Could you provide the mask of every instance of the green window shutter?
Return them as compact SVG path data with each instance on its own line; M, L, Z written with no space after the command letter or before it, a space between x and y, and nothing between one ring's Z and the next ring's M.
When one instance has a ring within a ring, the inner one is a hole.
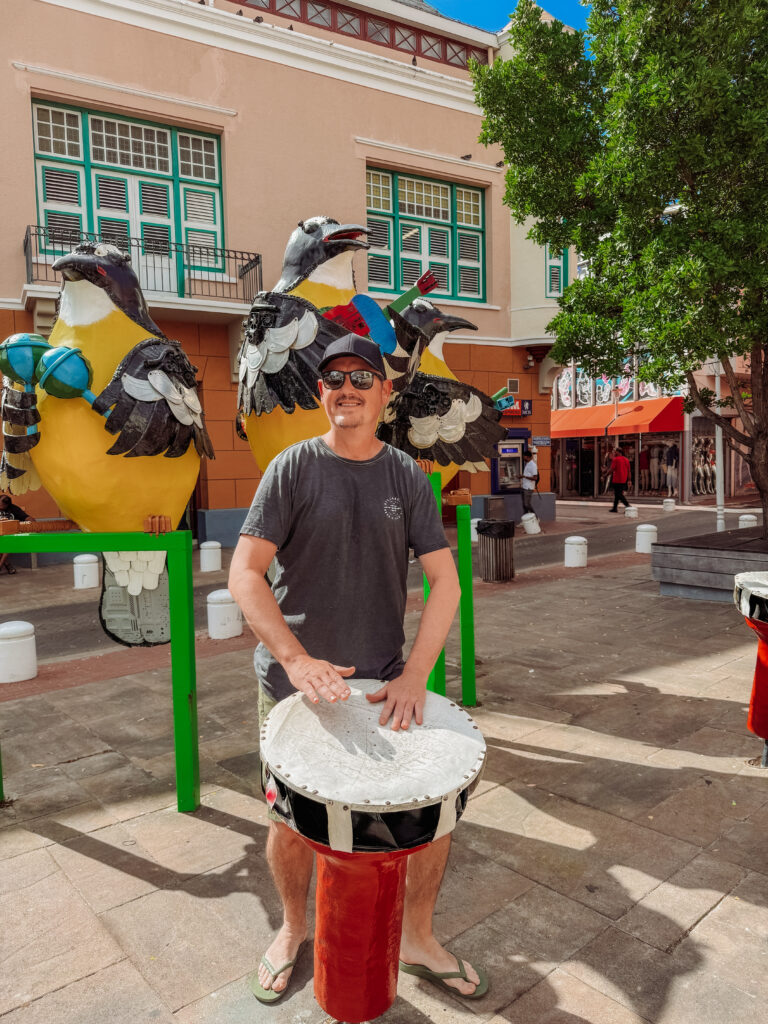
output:
M566 271L566 255L565 250L557 255L553 255L548 244L545 247L545 298L557 298L561 296L567 283L565 279Z
M130 251L130 226L128 221L111 218L99 217L97 223L98 233L100 240L111 243L126 251Z
M42 224L47 233L42 240L44 252L58 252L72 248L81 240L85 219L85 189L84 168L70 165L65 166L39 161L37 167L37 180L38 198Z
M221 231L221 220L219 204L219 194L217 190L200 186L181 185L182 209L182 225L185 244L194 248L187 255L187 264L192 269L220 273L224 271Z
M457 249L458 294L462 297L477 298L482 296L482 236L477 232L457 231Z
M367 223L369 233L368 240L370 247L367 258L368 278L369 287L389 289L394 289L392 249L391 239L392 235L392 224L390 220L369 217Z

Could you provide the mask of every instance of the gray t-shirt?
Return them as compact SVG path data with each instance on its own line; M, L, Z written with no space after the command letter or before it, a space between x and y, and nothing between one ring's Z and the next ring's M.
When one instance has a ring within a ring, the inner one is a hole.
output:
M273 460L261 481L241 532L269 540L278 546L273 593L289 626L311 656L354 668L357 678L394 679L402 672L408 550L412 546L417 557L449 546L427 477L410 456L386 444L371 460L357 461L340 458L318 437L291 446ZM284 670L262 643L254 654L255 671L269 694L279 700L295 692Z

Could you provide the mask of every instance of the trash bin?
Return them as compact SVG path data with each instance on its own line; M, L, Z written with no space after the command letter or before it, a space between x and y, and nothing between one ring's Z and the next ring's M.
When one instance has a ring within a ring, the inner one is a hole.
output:
M486 582L501 582L510 580L514 577L513 542L515 525L513 521L499 520L480 520L477 525L479 566L482 580Z

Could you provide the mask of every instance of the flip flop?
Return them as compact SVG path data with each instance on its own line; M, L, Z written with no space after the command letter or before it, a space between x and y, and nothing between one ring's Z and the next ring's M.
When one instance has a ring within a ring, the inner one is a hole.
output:
M468 994L464 994L454 987L446 984L446 979L460 979L472 984L467 975L464 961L456 955L459 970L451 972L435 972L424 965L414 964L408 964L399 960L399 968L401 972L417 976L460 999L478 999L482 997L488 992L489 984L487 976L481 969L473 966L478 976L479 980L474 992Z
M257 971L252 974L249 979L249 986L256 999L263 1003L268 1004L278 1002L286 993L290 985L290 977L284 989L277 991L270 989L264 989L259 980ZM275 969L265 954L260 962L268 970L273 982L284 971L294 967L300 955L304 942L299 947L294 958L282 965L279 969Z

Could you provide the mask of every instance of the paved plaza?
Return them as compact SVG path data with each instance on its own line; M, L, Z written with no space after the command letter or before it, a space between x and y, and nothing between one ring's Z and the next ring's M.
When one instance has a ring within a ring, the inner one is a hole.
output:
M475 1003L463 1003L411 977L402 977L397 1000L382 1024L479 1021L502 1024L763 1024L768 995L768 773L744 764L762 745L745 727L756 642L733 606L661 598L650 576L650 558L626 550L590 560L588 569L531 568L506 585L475 585L479 707L472 713L488 739L488 767L459 824L435 922L440 939L491 974L491 993ZM0 697L0 735L9 804L0 810L0 1015L1 1024L322 1024L327 1018L313 998L311 954L299 961L288 996L272 1009L255 1002L245 983L278 923L279 909L264 862L265 805L259 790L256 715L250 641L245 638L198 645L202 806L194 815L176 813L168 651L155 649L46 660L37 682L7 685ZM39 601L71 598L71 569L62 565L2 581L3 619L11 586L46 590ZM449 696L459 698L457 627L448 644ZM418 595L411 595L407 623L410 637L418 621Z

